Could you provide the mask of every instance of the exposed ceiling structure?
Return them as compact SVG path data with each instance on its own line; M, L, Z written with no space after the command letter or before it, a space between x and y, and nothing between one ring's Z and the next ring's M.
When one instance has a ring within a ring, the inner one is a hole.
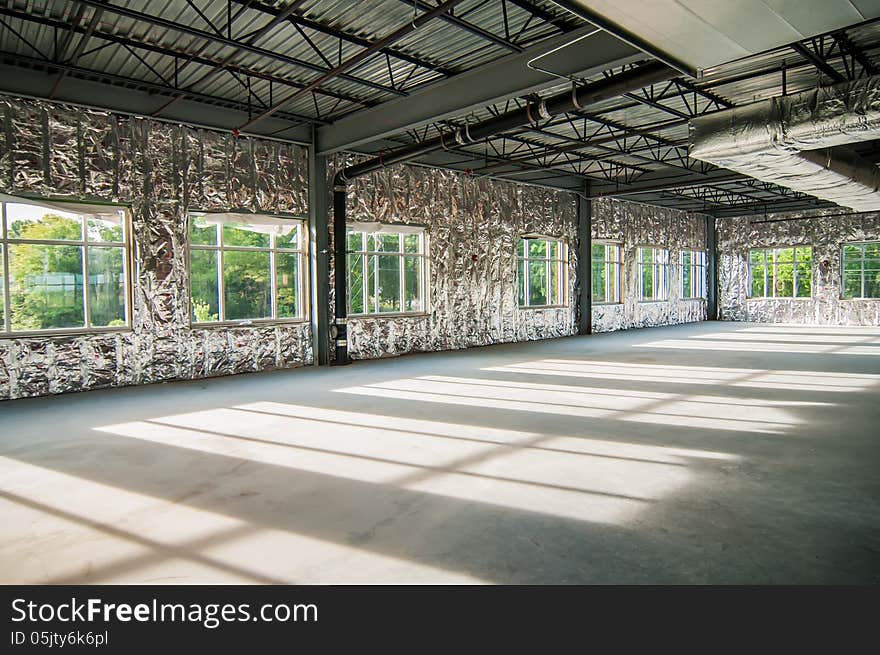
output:
M552 0L277 0L0 0L0 90L277 138L316 143L319 152L355 151L374 154L436 138L439 134L526 106L529 97L550 97L659 58L675 67L667 80L554 117L539 117L523 126L469 143L456 143L418 158L417 163L459 169L482 175L727 216L828 206L827 200L689 157L689 120L772 98L869 77L880 68L880 25L877 2L687 2L680 0L646 2L556 2ZM726 38L686 39L658 20L645 20L655 13L688 15L708 35L713 29ZM880 149L873 140L852 146L863 162L880 162ZM598 17L591 23L570 8L586 4ZM697 78L678 71L687 68L701 69Z

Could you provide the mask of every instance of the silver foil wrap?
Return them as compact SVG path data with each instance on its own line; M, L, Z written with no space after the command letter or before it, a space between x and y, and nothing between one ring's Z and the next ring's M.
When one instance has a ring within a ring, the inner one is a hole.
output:
M116 202L131 206L134 262L132 330L116 333L0 339L0 400L112 386L149 383L300 366L312 362L312 340L309 322L229 328L190 329L186 256L186 216L190 210L223 211L231 210L306 215L308 211L307 157L305 148L280 142L239 138L226 134L44 102L5 97L0 102L4 124L0 134L0 191L11 194L29 194L78 200Z
M592 310L593 331L600 332L701 321L706 319L707 307L704 299L680 299L680 280L679 253L683 250L706 250L706 217L702 215L614 199L599 199L592 202L592 239L618 242L623 245L623 271L624 284L622 302L617 304L594 303ZM639 302L638 251L639 246L652 246L670 249L669 299L662 302Z
M507 342L543 339L576 334L576 330L577 202L572 194L470 176L452 171L397 165L357 179L350 184L347 204L348 220L424 225L429 239L429 312L422 316L399 318L350 318L348 324L349 353L353 358L366 359L423 351L449 350ZM567 306L553 309L519 309L516 294L516 246L521 234L536 233L562 238L569 244ZM339 156L330 168L335 170L356 160Z
M725 320L762 322L860 326L880 326L880 301L860 299L841 300L841 243L880 240L880 214L841 214L838 208L810 212L717 219L719 302L720 317ZM750 249L793 246L813 246L812 298L784 299L748 298L749 278L748 258Z
M855 152L840 146L880 138L880 75L769 100L692 119L690 123L690 157L811 195L860 211L880 211L880 174L874 165L858 156Z

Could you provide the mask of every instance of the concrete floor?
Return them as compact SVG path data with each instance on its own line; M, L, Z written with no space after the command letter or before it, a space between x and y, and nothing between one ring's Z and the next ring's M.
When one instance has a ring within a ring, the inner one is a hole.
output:
M707 323L358 363L345 369L299 370L0 403L0 583L370 583L879 583L880 566L880 329Z

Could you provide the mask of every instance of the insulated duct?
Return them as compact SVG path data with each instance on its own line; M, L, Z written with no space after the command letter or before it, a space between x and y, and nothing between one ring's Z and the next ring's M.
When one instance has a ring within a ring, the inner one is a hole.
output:
M880 176L875 166L844 145L880 138L880 76L772 99L690 120L690 157L860 211L880 210Z

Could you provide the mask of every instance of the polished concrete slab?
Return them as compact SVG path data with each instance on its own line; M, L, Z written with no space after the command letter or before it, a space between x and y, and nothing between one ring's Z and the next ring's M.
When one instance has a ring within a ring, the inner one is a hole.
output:
M0 403L0 583L451 583L879 583L880 574L880 329L704 323L357 363L347 368L296 370Z

